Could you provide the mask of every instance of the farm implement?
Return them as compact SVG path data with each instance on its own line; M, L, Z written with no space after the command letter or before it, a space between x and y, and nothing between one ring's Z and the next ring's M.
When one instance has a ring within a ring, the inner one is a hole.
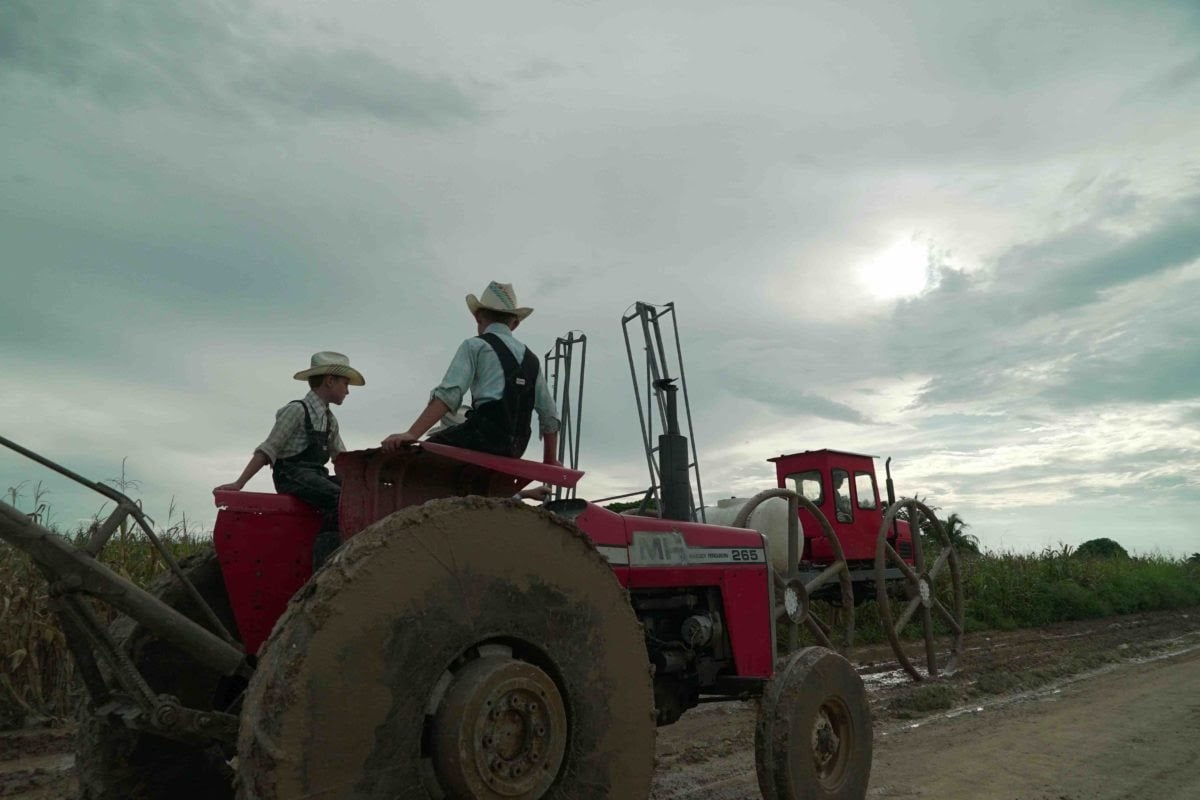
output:
M961 611L937 598L933 581L955 562L943 554L926 570L917 525L933 513L913 500L882 507L870 460L828 450L780 457L778 486L741 505L732 526L706 521L691 488L699 466L679 425L676 380L659 363L651 387L664 427L652 447L645 423L656 513L620 514L572 495L582 471L431 444L396 453L369 450L343 453L335 464L343 483L340 549L313 575L310 556L321 516L291 496L218 491L212 550L176 564L134 502L0 436L0 443L105 495L116 507L80 547L0 503L0 539L28 554L50 583L50 602L87 690L76 759L83 798L292 800L302 798L645 800L651 791L656 727L673 723L700 703L757 700L755 768L764 800L859 799L866 795L872 756L871 719L863 681L836 648L849 645L849 636L812 612L812 600L831 597L849 611L872 580L900 612L886 622L894 636L913 618L924 622L930 676L939 670L930 624L939 615L961 627ZM123 520L133 520L160 552L169 570L147 591L105 567L98 556ZM785 503L788 518L781 535L746 527L769 499ZM822 644L780 654L775 637L779 627L810 631ZM556 487L558 498L536 508L513 499L514 493L535 481ZM100 623L96 602L119 612L111 626Z

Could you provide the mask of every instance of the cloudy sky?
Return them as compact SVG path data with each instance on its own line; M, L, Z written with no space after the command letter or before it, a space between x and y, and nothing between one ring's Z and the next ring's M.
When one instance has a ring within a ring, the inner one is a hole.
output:
M1193 0L1124 2L594 2L448 3L202 0L186 3L7 0L0 8L0 433L98 480L119 475L123 458L149 513L163 523L171 500L197 524L212 524L211 486L234 479L284 403L304 392L291 377L317 349L345 351L368 379L337 412L350 448L365 448L412 423L460 339L473 332L462 298L493 279L509 282L536 312L518 333L540 353L573 328L589 336L581 464L585 497L634 491L647 483L620 321L633 301L676 304L707 499L772 486L770 455L826 447L890 456L899 488L963 516L986 548L1026 551L1108 535L1136 552L1181 555L1200 549L1200 7ZM46 482L54 521L67 526L97 510L99 500L8 452L0 453L0 488ZM265 471L247 488L272 491Z

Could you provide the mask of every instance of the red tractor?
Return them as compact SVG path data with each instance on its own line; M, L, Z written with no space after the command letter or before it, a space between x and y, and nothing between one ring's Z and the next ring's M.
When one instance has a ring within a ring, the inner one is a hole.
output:
M916 681L954 670L961 655L964 611L957 557L933 511L917 500L897 501L887 459L886 500L881 499L872 456L827 449L784 454L768 460L775 464L777 489L765 491L748 500L731 498L708 510L708 519L759 530L769 541L776 574L782 581L803 583L805 600L827 602L834 613L823 614L809 607L801 616L803 624L789 627L789 649L795 649L802 626L817 643L847 653L853 645L855 606L876 599L887 635L903 669ZM923 668L915 667L912 641L903 636L905 628L914 621L920 624L922 637L916 645L924 649ZM927 564L921 538L912 536L914 526L941 543L936 559Z
M843 657L823 647L804 648L777 662L776 621L804 624L810 598L803 579L775 574L765 537L757 531L692 522L686 441L674 423L660 438L661 514L628 517L576 498L530 507L511 498L534 480L571 488L581 472L436 445L396 454L365 450L341 455L343 545L314 576L307 568L319 517L287 496L220 493L214 552L177 565L160 545L172 571L148 594L111 571L95 557L127 514L159 545L138 506L107 486L95 484L5 439L0 442L111 497L117 508L82 549L0 503L0 538L30 554L51 583L52 602L90 696L81 729L77 763L84 798L300 798L645 799L651 790L656 725L667 725L701 701L760 699L755 755L759 786L767 800L865 797L873 739L867 697L859 675ZM97 621L92 600L107 602L124 615L107 629ZM660 387L676 419L670 381Z

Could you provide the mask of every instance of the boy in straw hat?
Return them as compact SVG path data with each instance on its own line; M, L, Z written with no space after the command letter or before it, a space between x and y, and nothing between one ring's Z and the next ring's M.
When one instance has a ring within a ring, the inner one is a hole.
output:
M441 383L433 389L427 406L407 431L388 436L381 444L386 451L415 443L440 419L457 408L467 392L471 394L471 407L464 422L436 432L427 440L508 457L522 457L530 438L532 414L536 409L544 445L543 462L557 464L558 415L535 355L513 336L513 331L534 309L519 306L512 285L492 281L478 298L473 294L466 295L466 303L477 324L477 336L465 340L458 349Z
M310 389L303 399L292 401L277 411L275 424L264 442L257 447L242 473L235 482L218 486L214 491L241 491L245 485L264 465L272 464L274 484L277 492L295 496L322 511L324 517L321 531L314 544L314 571L340 545L338 507L341 491L340 478L328 474L325 464L346 449L340 437L338 423L329 406L342 404L349 393L349 386L365 386L363 375L349 365L348 357L340 353L325 351L312 355L309 369L295 373L294 380L307 380Z

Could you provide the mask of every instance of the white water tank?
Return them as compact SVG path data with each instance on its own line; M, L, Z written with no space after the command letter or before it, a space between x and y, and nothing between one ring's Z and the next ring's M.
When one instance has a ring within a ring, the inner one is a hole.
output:
M787 571L788 502L785 498L773 497L759 504L750 517L749 527L765 535L768 541L769 552L774 569L781 573ZM749 498L733 497L719 501L716 507L709 506L705 507L705 520L710 524L732 526L734 520ZM803 532L801 529L799 543L802 558L804 542Z

